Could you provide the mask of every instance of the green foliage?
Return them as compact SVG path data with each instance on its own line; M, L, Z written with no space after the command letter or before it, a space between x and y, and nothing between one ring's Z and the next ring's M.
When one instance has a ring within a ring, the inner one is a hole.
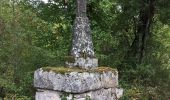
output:
M66 93L61 96L61 100L67 100L67 98L68 94Z
M135 63L132 55L131 59L124 59L135 38L137 23L140 23L139 19L140 11L149 7L146 2L148 0L89 0L87 8L88 12L88 16L91 21L91 26L93 34L93 39L96 55L99 60L99 66L114 66L119 70L120 82L121 85L125 90L122 100L133 99L139 99L143 100L154 99L160 99L165 100L169 99L170 89L170 47L170 28L169 23L170 17L169 0L157 0L154 5L156 9L153 22L150 28L151 33L148 37L145 50L145 54L143 62L140 64ZM6 98L6 100L10 100L12 98L19 100L30 100L34 99L35 91L33 87L33 72L38 68L46 66L63 66L65 61L65 57L69 55L71 45L72 27L75 16L75 0L50 0L50 2L46 4L38 0L14 0L14 3L9 0L0 0L0 98ZM67 9L63 7L67 5Z

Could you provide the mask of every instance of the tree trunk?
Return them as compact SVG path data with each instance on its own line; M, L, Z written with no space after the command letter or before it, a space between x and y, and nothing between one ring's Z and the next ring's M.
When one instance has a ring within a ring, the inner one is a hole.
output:
M143 4L144 6L144 8L141 8L140 13L138 19L139 19L138 22L136 30L134 30L135 34L135 38L126 55L125 58L126 62L128 60L129 62L129 60L135 63L136 64L141 64L143 62L143 58L145 53L146 43L147 45L147 39L149 38L150 34L150 29L152 22L152 21L154 17L155 5L154 7L155 0L148 0Z

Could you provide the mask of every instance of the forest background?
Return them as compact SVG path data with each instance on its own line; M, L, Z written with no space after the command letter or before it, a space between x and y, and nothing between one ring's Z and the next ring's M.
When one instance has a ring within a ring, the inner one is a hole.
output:
M88 12L88 16L91 21L91 27L93 35L93 40L96 56L99 60L99 66L106 66L118 69L120 85L124 90L124 94L121 100L166 100L170 99L170 0L89 0L87 7ZM35 90L33 87L33 74L36 69L47 66L64 66L65 58L70 53L72 34L72 27L75 16L75 0L49 0L48 4L38 0L0 0L0 99L11 100L34 100Z

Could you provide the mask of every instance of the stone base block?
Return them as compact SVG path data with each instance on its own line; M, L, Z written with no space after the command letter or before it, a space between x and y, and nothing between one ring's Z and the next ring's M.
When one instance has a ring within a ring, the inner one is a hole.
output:
M76 94L70 93L60 92L48 90L41 90L39 89L36 93L36 100L118 100L122 94L123 92L123 90L121 89L113 88L105 89L104 88L97 90L93 91L85 92L87 93Z
M69 59L66 63L66 66L70 68L75 67L77 67L85 69L94 69L98 67L98 59L94 58L90 58L89 57L85 58L71 58L73 59L70 63Z
M56 68L52 67L44 67L46 68L41 68L35 71L34 76L34 85L36 88L52 90L58 91L62 91L72 93L83 93L88 91L97 90L104 88L114 88L118 86L118 73L116 70L109 68L104 67L100 67L96 69L92 70L86 70L74 68L66 68L60 67Z

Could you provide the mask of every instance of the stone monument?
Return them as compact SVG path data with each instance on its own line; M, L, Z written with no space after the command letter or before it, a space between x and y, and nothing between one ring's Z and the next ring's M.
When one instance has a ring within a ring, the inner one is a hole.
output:
M74 22L74 26L73 31L74 31L73 38L72 42L73 40L72 46L71 55L70 59L72 59L73 62L69 62L70 60L68 60L66 61L66 65L70 67L74 67L76 66L85 69L93 69L97 67L98 67L98 60L95 58L93 46L92 37L90 26L89 20L86 14L86 8L87 0L77 0L77 1L76 18Z
M98 67L98 60L95 56L93 45L91 32L89 20L86 14L86 8L87 0L77 0L76 18L74 22L74 29L73 27L74 32L73 36L72 45L71 56L66 57L66 67L44 67L39 69L35 71L34 76L34 86L37 90L35 98L37 100L118 100L121 96L123 92L123 90L118 88L118 74L117 70L111 68L105 67Z

